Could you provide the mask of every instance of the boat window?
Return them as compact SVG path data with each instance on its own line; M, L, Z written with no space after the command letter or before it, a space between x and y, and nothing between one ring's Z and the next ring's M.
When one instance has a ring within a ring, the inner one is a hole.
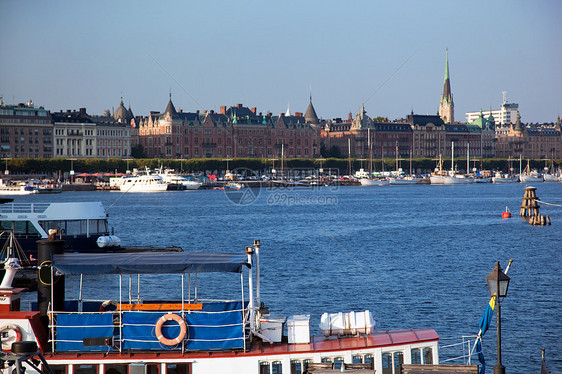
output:
M384 374L396 374L400 373L400 368L403 363L403 352L395 352L391 353L386 351L382 356L383 371L381 372Z
M301 361L299 360L291 360L291 364L290 362L291 368L291 374L302 374L303 372L302 368L303 366Z
M322 357L321 360L322 363L333 363L333 361L331 357Z
M272 374L282 374L282 365L281 361L274 361L271 366L272 370Z
M81 223L84 221L85 223L85 220L70 220L66 222L66 234L69 235L77 235L82 233L81 229L82 227Z
M146 365L146 373L144 374L159 374L160 372L160 364L150 363Z
M74 370L74 374L97 374L98 372L98 365L90 364L84 364L80 365L73 365Z
M412 349L411 352L411 363L414 364L421 364L421 350L419 349Z
M68 366L66 365L49 365L52 370L54 374L66 374Z
M341 370L341 368L344 362L344 358L342 357L335 357L334 360L334 369Z
M368 363L373 364L374 362L373 355L371 354L366 354L364 357L364 362L362 363Z
M99 234L106 233L108 232L107 221L104 219L98 219L100 220L93 219L95 220L90 220L90 234Z
M353 355L352 358L352 363L354 364L358 364L363 363L363 357L360 355Z
M2 221L1 223L0 230L13 230L14 234L18 237L36 237L40 238L42 236L39 232L35 227L30 221Z
M166 370L167 374L190 374L190 366L191 364L187 363L189 364L167 364L166 366Z
M259 366L259 374L270 374L270 363L266 361L260 361Z
M431 347L427 347L423 349L424 359L424 364L433 364L433 358L432 349Z
M49 229L54 229L58 230L61 229L65 229L64 221L54 220L50 220L48 221L39 221L40 226L48 233Z
M107 374L127 374L128 372L128 365L120 364L122 365L115 364L111 364L113 365L104 365L104 373Z

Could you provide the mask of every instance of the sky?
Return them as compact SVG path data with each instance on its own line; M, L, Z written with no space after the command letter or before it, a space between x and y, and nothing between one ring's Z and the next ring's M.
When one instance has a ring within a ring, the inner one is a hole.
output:
M412 111L417 114L437 114L442 92L447 48L456 121L465 121L465 112L500 108L503 90L507 92L507 101L519 104L522 122L554 122L562 112L562 0L403 0L378 0L220 1L206 0L120 1L0 0L0 94L6 104L32 101L52 111L85 108L89 114L102 114L105 109L117 109L121 97L136 115L148 115L150 111L164 111L171 92L173 104L184 111L213 110L241 103L262 112L305 112L311 95L318 116L327 119L356 114L363 103L370 117L403 118Z

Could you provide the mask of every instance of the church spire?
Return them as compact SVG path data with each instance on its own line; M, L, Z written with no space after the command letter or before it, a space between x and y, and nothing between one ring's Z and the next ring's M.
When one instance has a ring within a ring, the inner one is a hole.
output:
M449 66L448 59L448 48L446 54L446 63L444 81L443 93L441 99L439 110L439 114L445 123L454 123L454 106L453 97L450 84Z

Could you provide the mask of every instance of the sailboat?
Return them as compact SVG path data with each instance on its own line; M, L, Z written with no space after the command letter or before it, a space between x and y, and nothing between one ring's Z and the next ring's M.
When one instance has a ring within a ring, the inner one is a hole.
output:
M443 160L442 162L442 156L440 153L439 158L438 166L434 169L436 170L430 175L430 180L431 184L444 184L444 178L447 172L442 169Z
M543 175L545 183L546 182L559 182L560 180L560 176L555 172L554 167L553 160L549 160L551 161L550 167L545 166L544 171L545 169L545 173Z
M417 184L421 182L421 178L417 178L412 175L412 167L411 150L410 153L410 174L406 176L402 175L402 169L398 167L398 142L396 142L396 167L397 171L394 176L389 178L389 184L394 185L408 185Z
M519 182L519 180L518 176L515 176L511 174L512 170L513 170L511 157L509 155L508 159L509 167L509 172L507 173L496 172L494 177L492 177L492 182L495 183L515 183Z
M535 170L531 170L530 167L530 160L528 159L527 165L524 170L520 173L519 180L520 178L521 183L536 182L543 182L544 180L542 176ZM520 160L520 166L521 164L521 158Z
M380 186L389 184L389 180L385 178L374 178L373 175L372 165L373 163L373 156L370 132L370 128L368 128L368 146L370 154L369 163L369 176L360 178L360 182L362 186Z
M470 177L469 175L465 175L457 174L454 169L454 142L452 142L452 156L451 161L452 165L450 173L443 178L443 184L465 184L474 183L474 178ZM467 158L469 161L469 149L467 146Z

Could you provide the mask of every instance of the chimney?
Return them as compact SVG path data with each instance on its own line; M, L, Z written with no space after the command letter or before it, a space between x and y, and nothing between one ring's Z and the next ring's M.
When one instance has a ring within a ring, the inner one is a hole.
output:
M79 111L80 115L86 115L86 108L79 108Z
M279 113L281 114L278 116L283 117L285 116L285 113Z
M178 111L178 113L183 113L183 109L180 108Z
M237 108L239 109L243 107L243 104L239 103L240 104L236 104L236 108Z
M210 110L210 114L214 114L215 113L214 110Z
M220 114L225 115L226 113L226 106L220 106Z
M297 117L303 117L303 113L301 112L295 112L294 116L295 115Z
M196 114L199 114L201 112L198 110L196 110Z
M256 107L252 107L251 110L253 113L254 114L256 114L257 108Z
M207 114L207 110L204 110L203 113L206 114Z

